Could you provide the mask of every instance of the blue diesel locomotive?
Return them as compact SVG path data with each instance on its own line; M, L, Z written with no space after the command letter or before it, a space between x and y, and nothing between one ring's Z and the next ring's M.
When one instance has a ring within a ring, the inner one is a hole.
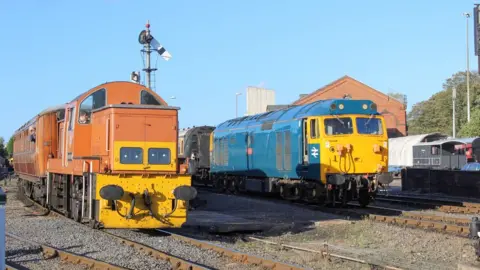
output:
M213 186L224 191L250 191L278 193L285 199L332 204L339 202L345 205L348 201L357 200L365 207L376 192L378 184L388 184L393 180L388 171L388 139L384 119L377 111L376 104L369 100L330 99L260 114L232 119L218 125L210 136L210 180Z

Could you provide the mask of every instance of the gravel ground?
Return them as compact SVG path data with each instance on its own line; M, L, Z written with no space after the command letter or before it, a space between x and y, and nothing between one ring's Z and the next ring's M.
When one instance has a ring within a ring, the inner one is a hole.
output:
M42 254L41 246L35 245L30 244L8 237L6 239L6 248L7 246L6 257L7 263L11 263L12 265L16 267L20 266L25 268L34 270L39 269L69 269L73 270L88 269L88 266L77 265L63 262L57 257L49 259L45 259Z
M7 231L18 236L58 248L61 248L73 253L82 254L88 257L131 269L171 269L170 264L161 260L157 260L130 247L122 245L116 240L106 235L100 231L95 231L73 221L65 218L50 216L32 216L30 211L25 211L22 202L18 201L15 196L16 188L16 181L12 181L8 186L6 214L7 215L6 226ZM7 253L11 254L15 256L21 251L22 247L17 245L10 245L8 241L6 247ZM53 269L49 266L44 268L39 264L40 269Z
M373 263L398 267L404 269L420 269L425 270L456 269L458 263L467 263L480 267L479 263L475 261L475 254L471 240L463 238L390 225L363 220L358 222L340 223L335 225L331 224L325 224L299 234L292 234L288 233L280 236L267 237L263 239L279 243L320 251L325 242L329 245L329 252L360 259ZM366 265L335 259L330 262L324 259L318 254L299 251L282 249L278 247L255 241L247 242L237 239L234 243L209 236L211 242L260 256L317 269L371 269Z
M266 221L277 223L276 232L268 231L257 234L266 240L320 251L324 243L329 244L329 252L365 260L375 264L380 264L398 267L404 269L424 269L428 270L455 269L460 262L480 267L480 263L476 262L476 258L472 240L419 229L407 228L364 220L355 222L342 220L335 216L303 208L293 204L281 203L255 198L249 198L219 194L206 194L201 192L202 199L207 199L207 204L202 206L202 210L218 211L223 213L250 219ZM370 266L333 258L329 261L325 259L319 254L283 249L276 246L249 240L247 235L212 235L192 230L187 232L213 243L271 259L318 269L371 269ZM391 205L392 208L405 208L400 205Z
M161 233L147 233L142 231L124 230L107 230L108 232L129 239L135 239L136 242L142 243L156 249L191 261L209 268L218 269L229 269L233 270L250 269L262 269L260 268L256 268L252 266L239 263L234 261L228 257L224 257L218 253L213 251L201 249L197 247L175 239L169 236L161 235Z

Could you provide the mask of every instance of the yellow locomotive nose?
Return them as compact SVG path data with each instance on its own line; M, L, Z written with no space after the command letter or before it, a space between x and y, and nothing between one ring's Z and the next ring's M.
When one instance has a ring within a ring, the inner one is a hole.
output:
M377 173L378 173L382 172L385 167L385 166L381 164L377 164L377 168L376 169Z
M337 144L336 147L338 155L342 156L341 155L343 154L344 146L340 144Z

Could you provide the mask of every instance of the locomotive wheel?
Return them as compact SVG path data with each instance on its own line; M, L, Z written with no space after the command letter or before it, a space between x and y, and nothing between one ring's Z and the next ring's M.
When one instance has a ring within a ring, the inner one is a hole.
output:
M226 179L222 177L223 178L217 177L216 176L213 182L213 185L214 189L218 191L223 193L225 190L225 186L224 184Z
M370 195L368 191L368 180L363 178L361 181L362 187L359 189L358 200L361 207L366 207L370 202Z
M237 194L238 189L237 180L234 178L233 178L228 181L228 191L233 194Z
M358 201L359 201L361 207L365 207L369 204L370 200L370 196L368 190L369 189L363 188L359 190L359 197Z
M332 189L328 190L330 189L326 188L326 197L324 203L324 205L328 207L333 206L333 207L335 206L334 201L335 201L334 196L334 190L332 186Z
M348 196L347 198L348 194L346 189L345 187L341 189L338 191L342 193L342 197L341 202L342 207L346 208L347 206L348 200Z

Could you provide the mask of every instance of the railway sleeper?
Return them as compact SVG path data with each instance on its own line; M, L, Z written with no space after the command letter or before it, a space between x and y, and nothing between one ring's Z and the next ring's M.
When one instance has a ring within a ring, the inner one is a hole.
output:
M377 215L370 215L369 219L376 221L387 223L394 224L402 225L410 227L417 227L427 229L432 229L436 231L442 231L447 233L451 233L463 236L464 237L472 236L476 232L472 232L472 229L468 226L464 226L451 224L447 224L433 221L426 221L415 219L399 217L393 217Z

